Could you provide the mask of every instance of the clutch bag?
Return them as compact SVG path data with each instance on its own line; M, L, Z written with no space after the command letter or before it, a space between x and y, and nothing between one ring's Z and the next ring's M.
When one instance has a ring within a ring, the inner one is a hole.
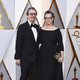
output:
M53 56L54 58L58 60L61 56L61 54L62 53L58 52L54 55Z

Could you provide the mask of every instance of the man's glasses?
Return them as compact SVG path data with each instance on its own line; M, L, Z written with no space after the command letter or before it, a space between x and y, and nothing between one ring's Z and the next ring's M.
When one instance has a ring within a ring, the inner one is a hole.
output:
M28 13L32 16L35 15L36 17L37 13Z
M52 17L46 17L43 19L52 19Z

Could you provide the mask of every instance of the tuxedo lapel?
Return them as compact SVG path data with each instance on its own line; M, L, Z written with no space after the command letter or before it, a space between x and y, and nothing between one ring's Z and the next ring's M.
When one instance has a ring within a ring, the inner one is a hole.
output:
M29 28L28 29L30 35L35 42L35 40L34 35L28 22L26 22L27 26L25 26Z

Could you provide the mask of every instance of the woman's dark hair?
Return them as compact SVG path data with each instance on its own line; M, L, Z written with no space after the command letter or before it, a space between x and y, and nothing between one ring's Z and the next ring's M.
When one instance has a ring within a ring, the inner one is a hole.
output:
M35 10L37 14L37 10L33 7L31 7L29 8L28 9L26 13L28 15L30 10Z
M51 15L53 19L53 23L54 25L54 20L55 16L53 12L49 10L45 12L44 15L44 20L46 18L45 15L47 14L51 14Z

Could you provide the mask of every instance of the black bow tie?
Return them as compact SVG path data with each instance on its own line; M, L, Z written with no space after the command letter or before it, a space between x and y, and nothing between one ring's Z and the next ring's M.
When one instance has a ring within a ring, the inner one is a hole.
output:
M33 24L31 24L31 28L34 27L35 29L35 25Z

